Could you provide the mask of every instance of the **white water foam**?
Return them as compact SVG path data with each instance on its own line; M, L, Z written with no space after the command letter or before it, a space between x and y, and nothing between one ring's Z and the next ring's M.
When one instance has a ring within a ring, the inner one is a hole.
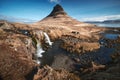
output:
M41 63L39 59L40 58L42 57L42 53L46 52L42 49L40 42L37 41L37 46L36 44L37 49L36 52L36 56L37 58L36 63L39 64Z
M46 43L48 43L51 47L53 42L51 42L49 36L48 37L47 33L44 32L43 35L44 33Z
M46 52L42 49L42 48L40 43L38 41L37 45L37 49L36 54L37 52L36 56L38 57L42 57L42 53Z
M45 52L42 48L41 44L38 40L37 42L37 46L36 44L37 49L36 52L36 56L37 58L36 63L39 64L41 63L39 59L40 58L44 55L41 54ZM38 34L42 35L43 33L45 37L45 42L49 44L51 47L53 42L51 42L49 36L48 37L47 33L40 31Z

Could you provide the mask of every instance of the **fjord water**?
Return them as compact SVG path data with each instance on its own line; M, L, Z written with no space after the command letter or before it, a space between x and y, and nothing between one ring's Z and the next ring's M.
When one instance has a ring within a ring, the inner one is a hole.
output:
M115 27L119 28L120 27L120 23L91 23L101 27Z

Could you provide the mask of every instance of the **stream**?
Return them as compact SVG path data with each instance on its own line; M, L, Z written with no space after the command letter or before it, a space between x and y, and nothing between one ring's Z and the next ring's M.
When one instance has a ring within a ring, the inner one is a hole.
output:
M70 71L74 70L79 69L82 67L89 67L92 61L93 61L98 64L106 64L112 61L111 56L114 53L115 49L114 47L108 48L110 47L105 47L109 45L109 43L107 43L106 39L112 40L116 40L119 36L120 34L117 34L105 33L102 39L99 40L99 42L101 45L100 49L90 52L87 52L83 54L73 54L68 52L60 47L60 45L62 42L62 40L56 40L54 43L50 41L50 39L48 35L46 34L44 34L46 38L45 39L47 44L48 42L48 46L52 46L48 48L45 52L41 52L41 56L38 56L39 61L41 62L39 62L42 66L46 65L50 65L53 68L57 69L62 68ZM77 59L76 58L80 60L80 62L77 62L73 59ZM40 57L42 58L39 59L39 57ZM42 48L41 50L43 50Z

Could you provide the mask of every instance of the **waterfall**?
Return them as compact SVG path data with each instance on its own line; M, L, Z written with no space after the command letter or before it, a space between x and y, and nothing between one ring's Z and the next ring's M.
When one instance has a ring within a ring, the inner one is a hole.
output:
M42 49L42 48L40 43L38 41L37 45L37 49L36 54L37 52L36 56L38 57L42 57L42 53L46 52Z
M39 57L40 59L42 57L42 53L46 52L42 49L42 48L40 43L37 41L37 46L36 44L37 50L36 51L36 55L37 61L36 59L37 64L41 64L40 63Z
M46 43L48 43L51 47L53 42L51 42L49 36L48 37L47 33L44 32L43 35L44 33Z
M37 64L40 64L41 63L39 59L40 58L42 57L42 53L46 52L42 49L41 43L40 43L38 39L37 42L36 46L37 48L36 53L35 57L36 55L36 60ZM40 35L38 34L43 35L44 33L45 38L45 42L49 44L51 47L53 42L51 42L49 36L48 37L47 33L41 31L36 34Z

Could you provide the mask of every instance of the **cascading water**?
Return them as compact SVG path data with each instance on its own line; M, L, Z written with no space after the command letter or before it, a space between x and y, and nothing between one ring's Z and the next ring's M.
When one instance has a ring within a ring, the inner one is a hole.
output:
M37 42L36 46L37 48L36 53L35 57L36 55L36 60L37 64L40 64L41 63L39 59L40 58L42 57L42 53L46 52L42 49L41 43L40 43L38 39ZM51 47L53 42L51 42L49 36L48 37L47 33L41 31L36 34L38 35L44 35L45 39L45 43L49 44Z
M42 48L40 44L41 43L37 43L37 57L42 57L42 53L46 52L42 49Z
M44 33L46 43L48 43L51 47L53 42L51 42L49 36L48 37L47 33L44 32L43 35Z
M40 42L37 42L37 46L36 44L37 48L36 55L37 59L37 63L40 64L40 60L38 58L42 57L42 53L46 52L42 49Z

